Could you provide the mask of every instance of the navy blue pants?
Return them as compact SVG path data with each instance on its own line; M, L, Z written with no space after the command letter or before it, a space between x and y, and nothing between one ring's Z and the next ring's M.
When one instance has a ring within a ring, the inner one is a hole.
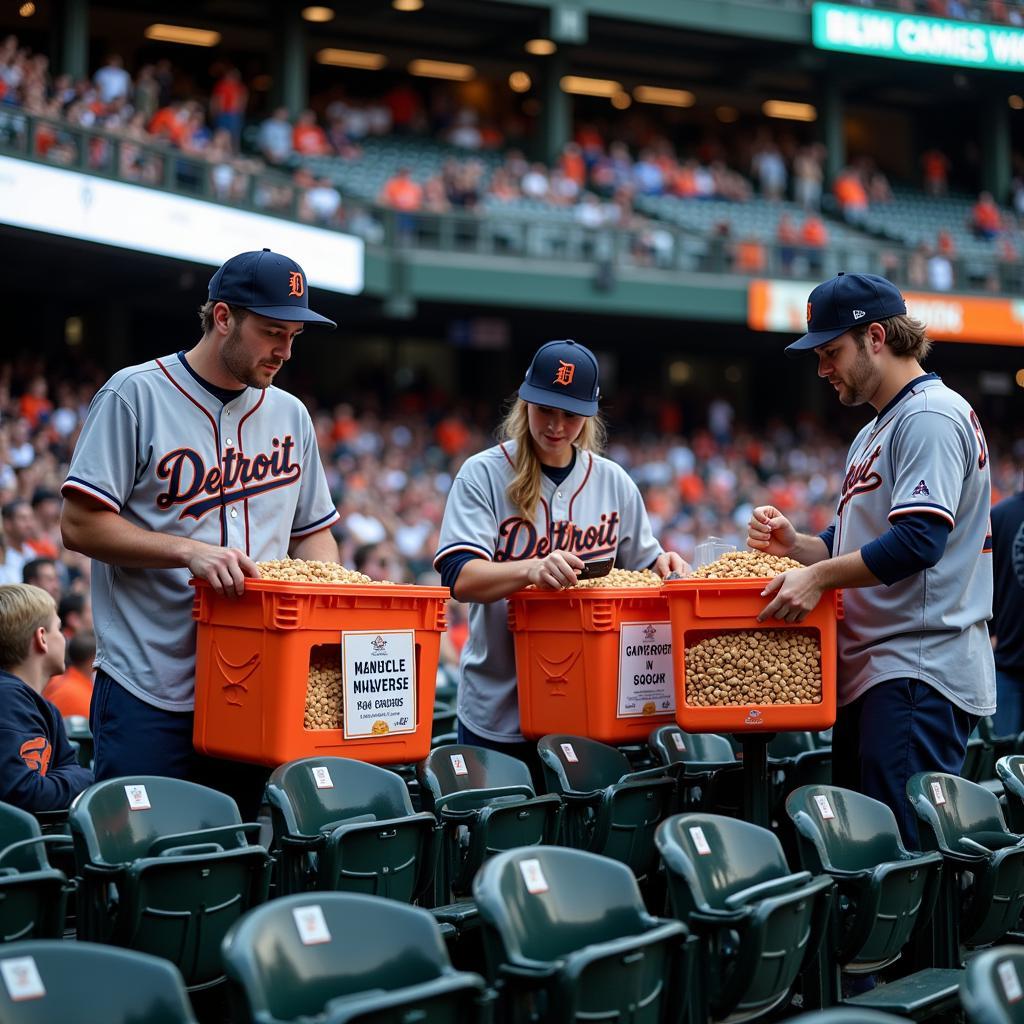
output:
M861 792L888 805L892 809L906 846L919 850L916 816L906 795L906 783L913 774L923 771L937 771L958 775L962 769L968 737L979 720L955 705L927 683L916 679L900 678L877 684L852 704L839 708L833 735L833 780L835 785Z
M536 743L529 741L506 743L490 740L475 733L463 724L461 720L457 720L457 737L459 744L481 747L514 757L524 762L530 770L535 792L542 793L546 791L543 770L537 751Z
M132 775L153 775L187 780L224 792L235 800L244 821L256 821L269 771L261 766L206 757L193 750L193 712L173 712L160 709L137 698L103 671L97 670L90 711L90 726L94 740L94 773L97 781Z

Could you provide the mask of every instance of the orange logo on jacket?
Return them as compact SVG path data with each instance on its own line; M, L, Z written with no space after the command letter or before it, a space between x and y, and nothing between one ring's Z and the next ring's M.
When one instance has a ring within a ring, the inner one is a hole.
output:
M38 736L23 743L20 748L19 753L28 768L34 771L38 771L40 775L46 776L52 753L52 748L48 740L42 736Z
M289 296L300 297L304 294L304 281L301 273L297 272L289 272L289 285L290 287Z
M575 364L569 363L559 360L559 368L553 382L567 387L571 383L574 377Z

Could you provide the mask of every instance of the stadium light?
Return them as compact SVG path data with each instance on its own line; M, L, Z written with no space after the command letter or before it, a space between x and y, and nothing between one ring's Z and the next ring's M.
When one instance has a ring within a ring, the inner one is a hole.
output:
M1016 373L1015 378L1015 382L1019 387L1024 388L1024 369L1019 369Z
M528 92L532 85L532 81L528 73L524 71L514 71L509 75L508 82L510 89L517 93L523 93Z
M560 87L564 92L577 95L611 98L617 94L623 92L621 84L617 81L569 75L560 78Z
M611 105L617 109L623 110L628 108L632 104L632 99L628 93L624 91L620 91L611 96Z
M697 99L692 92L685 90L645 85L638 85L633 90L633 97L636 101L644 103L684 108L693 106Z
M36 4L30 0L30 2L22 3L18 12L21 17L26 18L33 16L36 12Z
M318 63L325 65L370 70L379 70L387 64L387 58L384 54L332 48L327 48L319 50L316 57Z
M408 72L414 76L434 78L457 81L468 81L474 78L476 74L475 68L471 65L427 59L418 59L410 62L407 67Z
M420 10L424 5L422 0L392 0L392 6L395 10L403 12L414 12Z
M524 45L526 52L536 56L547 56L556 52L557 47L554 41L544 38L535 38L527 41Z
M1019 110L1024 109L1024 97L1017 94L1013 94L1008 97L1008 103L1011 108L1015 110Z
M773 118L809 122L817 120L817 112L815 107L811 104L780 100L767 100L762 105L762 111L765 116Z
M301 15L304 20L313 23L327 23L334 19L335 15L335 10L329 7L323 6L307 6L301 11Z
M221 34L216 31L183 26L155 23L146 28L144 34L145 38L155 41L166 42L204 47L214 47L221 41Z

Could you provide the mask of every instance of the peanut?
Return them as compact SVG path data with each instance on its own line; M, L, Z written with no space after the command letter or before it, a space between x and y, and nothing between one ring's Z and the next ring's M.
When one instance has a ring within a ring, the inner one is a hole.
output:
M791 558L775 556L750 550L726 553L713 562L695 569L689 578L696 579L755 578L770 578L788 570L802 567L801 563Z

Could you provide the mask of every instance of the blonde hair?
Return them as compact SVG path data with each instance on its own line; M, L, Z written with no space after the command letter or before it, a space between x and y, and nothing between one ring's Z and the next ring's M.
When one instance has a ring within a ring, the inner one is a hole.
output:
M892 317L876 321L884 327L886 334L886 341L895 356L902 358L911 358L923 363L929 354L933 344L927 335L927 328L922 322L908 315L897 315ZM867 336L868 325L863 325L859 333L862 348Z
M528 403L517 396L512 402L499 426L497 434L499 442L512 441L516 446L514 461L515 474L506 491L507 497L525 520L532 522L541 493L542 471L530 434L528 416ZM580 433L573 443L577 449L599 454L603 451L606 440L606 427L598 413L585 419Z
M24 662L29 655L32 637L37 629L47 627L57 611L55 603L50 594L38 587L30 584L0 585L0 670L7 670Z

